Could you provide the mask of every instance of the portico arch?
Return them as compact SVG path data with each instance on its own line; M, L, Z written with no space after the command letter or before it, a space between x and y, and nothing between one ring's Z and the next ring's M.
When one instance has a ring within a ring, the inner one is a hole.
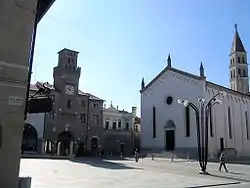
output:
M64 131L60 133L57 138L57 154L59 155L68 156L70 151L70 142L73 141L73 136L71 132L67 131Z
M37 151L38 134L35 128L30 124L25 124L23 130L22 147L22 151Z
M170 120L169 119L164 127L165 129L165 150L170 151L176 150L175 149L175 131L176 127L174 121Z

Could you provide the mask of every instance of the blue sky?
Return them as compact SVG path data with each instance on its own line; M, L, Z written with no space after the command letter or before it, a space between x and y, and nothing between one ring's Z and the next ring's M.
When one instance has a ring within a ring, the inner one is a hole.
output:
M166 65L166 58L170 52L172 59L172 66L195 74L199 74L199 65L202 60L205 70L205 74L208 80L229 87L229 52L231 47L234 31L234 24L238 23L238 30L246 50L250 51L250 27L249 23L250 13L250 0L211 0L207 1L193 0L73 0L57 0L39 24L38 28L35 51L32 80L34 84L37 80L53 82L53 67L57 65L57 52L63 48L68 48L79 52L78 66L82 67L82 71L79 88L85 92L89 92L105 100L108 106L112 100L114 105L119 105L119 108L131 111L132 106L140 107L140 88L141 78L144 77L146 84L154 78Z

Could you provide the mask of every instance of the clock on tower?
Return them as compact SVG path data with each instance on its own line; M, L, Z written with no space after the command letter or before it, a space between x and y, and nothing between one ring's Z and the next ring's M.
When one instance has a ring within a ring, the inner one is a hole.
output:
M74 95L74 90L75 90L74 86L70 85L65 85L65 94L68 95Z

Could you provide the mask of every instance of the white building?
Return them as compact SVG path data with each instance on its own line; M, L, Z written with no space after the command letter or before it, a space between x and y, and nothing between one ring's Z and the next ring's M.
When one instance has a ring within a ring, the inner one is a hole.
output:
M104 130L105 130L102 136L102 140L103 148L105 152L111 152L114 154L118 154L122 153L126 155L131 155L134 150L135 147L138 147L137 141L138 139L137 132L135 132L135 124L136 112L137 108L136 107L132 107L132 112L128 112L124 110L119 110L117 105L116 109L112 104L112 101L111 104L109 108L104 108L103 111L103 122Z
M234 148L239 155L250 155L250 131L249 127L250 117L250 105L249 82L246 53L236 28L230 55L230 79L231 89L225 87L208 81L204 75L204 69L202 63L200 67L200 75L195 75L182 71L171 66L171 59L169 55L167 62L167 67L163 70L149 83L145 87L144 80L142 80L141 97L141 148L153 150L157 149L162 150L169 150L195 152L197 151L197 142L195 116L194 111L189 107L185 107L177 102L178 99L185 99L192 102L199 108L198 98L202 98L207 101L219 92L224 92L226 96L217 98L222 101L222 104L218 104L212 107L209 125L209 154L214 155L224 148Z
M111 104L109 108L104 108L103 113L103 121L104 129L109 130L132 130L134 126L134 121L136 116L136 112L137 108L136 107L132 107L132 112L128 112L123 110L119 110L118 107L114 108L111 101Z

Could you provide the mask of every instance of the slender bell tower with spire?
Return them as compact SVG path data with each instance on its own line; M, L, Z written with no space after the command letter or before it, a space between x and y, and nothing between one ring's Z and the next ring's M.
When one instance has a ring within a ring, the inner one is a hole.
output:
M248 69L247 58L247 54L244 47L239 35L237 28L237 24L235 24L235 32L233 40L232 47L230 53L230 83L231 89L237 91L247 94L249 91L249 84Z

